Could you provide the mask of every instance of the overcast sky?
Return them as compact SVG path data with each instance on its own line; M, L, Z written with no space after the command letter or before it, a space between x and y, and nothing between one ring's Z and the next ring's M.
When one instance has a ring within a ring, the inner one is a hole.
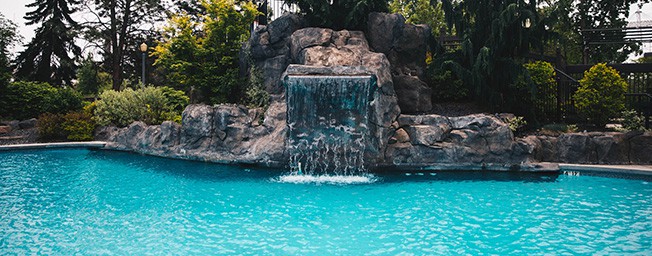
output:
M19 32L24 38L22 43L25 44L34 36L34 29L38 26L26 26L23 17L29 10L25 5L35 1L33 0L3 0L3 2L0 6L0 12L7 18L16 23L19 27ZM641 20L652 20L652 4L646 4L642 10ZM629 21L636 21L637 17L633 13L638 9L636 5L633 5L630 9ZM652 47L649 43L644 45L644 50L648 51L652 51ZM18 45L12 52L17 52L23 49L22 45Z

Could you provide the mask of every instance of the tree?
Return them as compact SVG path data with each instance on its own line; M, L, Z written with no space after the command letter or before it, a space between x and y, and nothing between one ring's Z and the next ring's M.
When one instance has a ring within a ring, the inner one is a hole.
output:
M442 9L441 3L438 2L431 5L429 0L392 0L389 6L390 12L402 14L405 17L407 22L414 24L428 24L432 30L432 34L435 36L439 35L441 30L445 28L444 13Z
M624 43L625 33L612 30L609 34L610 43L585 45L585 40L601 40L605 36L604 33L581 31L595 29L621 29L626 27L630 6L637 3L646 3L650 0L607 0L585 1L563 0L549 0L544 2L541 12L546 19L546 23L554 36L550 38L546 48L546 53L555 53L558 48L569 63L597 63L601 62L618 63L625 61L630 53L638 51L640 47L635 43Z
M7 19L0 13L0 89L5 88L8 84L11 78L12 73L12 69L10 65L11 53L10 55L9 48L11 47L22 38L17 34L16 28L17 28L16 24L11 21Z
M16 77L21 79L45 82L57 85L70 84L71 80L75 77L76 66L75 61L76 56L81 55L81 49L75 45L76 31L78 24L69 16L75 12L74 6L80 2L74 0L36 0L32 3L26 6L37 9L29 12L24 17L27 21L26 25L42 24L36 31L34 38L26 45L26 49L19 54L16 60ZM68 55L72 53L72 57Z
M238 76L238 54L242 45L248 38L250 25L258 13L255 6L251 2L228 0L207 0L201 3L206 12L198 17L185 13L174 15L168 20L168 24L163 31L163 39L154 50L153 54L157 59L155 64L173 87L187 92L193 102L221 103L226 102L237 102L243 96L242 87L243 82Z
M76 89L80 92L85 95L90 95L96 98L102 91L111 87L111 80L110 75L106 73L101 71L99 66L92 58L92 56L88 56L82 63L78 70L77 75L77 82Z
M296 4L308 20L311 26L325 27L337 30L345 29L356 30L362 30L366 28L366 24L369 12L388 12L387 0L333 0L329 1L321 0L283 0L287 4Z
M522 115L533 116L532 105L534 86L523 79L527 77L525 69L522 65L531 49L541 47L541 38L546 35L536 9L537 2L533 0L526 2L522 0L489 0L463 1L443 0L442 5L445 12L449 30L455 30L462 41L461 46L456 50L450 53L439 52L434 61L435 65L441 65L442 69L452 71L461 78L475 100L496 111L507 111Z
M93 46L97 48L104 57L104 68L111 72L113 90L120 90L126 75L125 69L135 70L138 61L134 61L140 54L138 48L141 43L156 40L155 23L162 20L162 16L165 12L160 0L86 0L85 7L95 19L84 23L87 41L94 42Z

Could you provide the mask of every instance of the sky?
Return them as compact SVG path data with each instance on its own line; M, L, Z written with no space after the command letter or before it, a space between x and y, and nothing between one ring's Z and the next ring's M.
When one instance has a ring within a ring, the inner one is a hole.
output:
M24 38L21 45L17 45L11 51L15 53L21 51L23 48L22 44L26 44L34 35L34 31L37 26L38 25L26 26L23 17L27 11L31 10L24 6L35 1L33 0L3 0L3 2L0 6L0 12L7 18L11 20L19 26L19 32ZM641 20L652 20L652 3L648 4L645 4L642 9ZM631 5L629 19L631 21L636 21L637 17L634 13L639 8L635 5ZM643 45L643 49L647 52L652 52L652 44L648 43Z

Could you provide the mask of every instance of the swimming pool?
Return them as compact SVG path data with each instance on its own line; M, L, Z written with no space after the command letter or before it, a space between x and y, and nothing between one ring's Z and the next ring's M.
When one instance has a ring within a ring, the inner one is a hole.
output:
M138 255L155 253L168 254L329 254L392 254L403 253L426 254L616 254L631 253L652 254L652 185L649 180L578 175L491 173L486 172L458 173L448 172L426 173L375 174L370 183L347 184L281 182L282 170L256 169L166 159L119 152L67 149L0 152L0 254L121 254Z

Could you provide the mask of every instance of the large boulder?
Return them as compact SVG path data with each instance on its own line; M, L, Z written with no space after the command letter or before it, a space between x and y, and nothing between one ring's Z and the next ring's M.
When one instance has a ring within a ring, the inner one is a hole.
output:
M285 14L265 26L260 26L256 28L248 42L243 48L240 59L243 76L252 71L256 75L260 75L264 86L267 91L273 94L283 93L283 87L281 81L281 76L289 64L291 64L290 48L290 37L292 33L299 29L307 26L306 21L300 16L296 14Z
M407 166L432 166L442 164L453 164L457 165L472 164L497 164L507 166L517 165L530 161L529 156L534 149L525 142L515 140L512 133L507 124L492 115L478 114L469 116L449 117L437 115L400 115L398 119L399 128L395 134L395 143L388 148L385 157L392 165L400 167ZM409 140L401 142L398 138L400 129L408 134Z
M432 91L425 82L421 81L418 77L409 75L396 75L393 79L399 106L403 113L411 113L426 112L432 109L431 97Z
M375 51L386 55L391 65L391 72L394 82L394 88L398 97L398 102L403 113L407 113L426 112L432 109L431 96L432 92L424 82L425 78L424 73L426 64L425 59L428 46L428 41L431 34L430 28L426 25L419 25L407 24L405 18L399 14L377 13L371 13L368 20L367 35L371 49Z

